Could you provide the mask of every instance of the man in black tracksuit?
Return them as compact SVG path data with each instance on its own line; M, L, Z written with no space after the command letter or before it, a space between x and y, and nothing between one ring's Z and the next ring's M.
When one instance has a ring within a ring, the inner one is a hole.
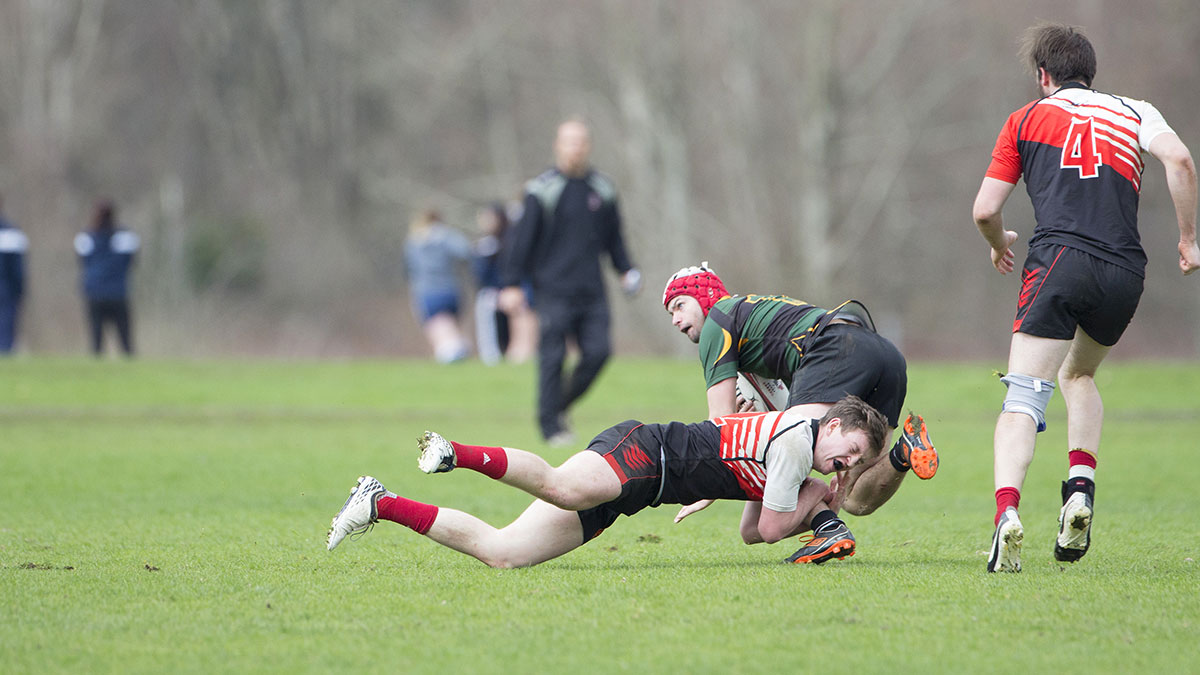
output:
M606 252L620 274L623 291L632 296L640 287L640 273L632 264L623 241L615 187L610 178L590 168L590 134L585 122L571 118L559 126L554 147L556 166L526 183L523 214L515 227L502 274L501 309L519 308L525 297L519 284L526 279L532 282L534 303L540 322L538 420L543 436L554 445L568 445L573 438L563 419L567 408L589 388L611 353L609 312L600 267L600 256ZM567 336L574 337L580 350L580 361L564 384L563 371Z

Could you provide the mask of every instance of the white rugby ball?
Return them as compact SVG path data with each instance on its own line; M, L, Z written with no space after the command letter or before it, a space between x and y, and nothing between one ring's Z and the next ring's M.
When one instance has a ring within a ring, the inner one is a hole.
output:
M786 385L780 380L762 377L755 374L739 372L737 376L736 387L737 395L752 403L754 410L760 412L778 411L786 409L789 396L789 391Z

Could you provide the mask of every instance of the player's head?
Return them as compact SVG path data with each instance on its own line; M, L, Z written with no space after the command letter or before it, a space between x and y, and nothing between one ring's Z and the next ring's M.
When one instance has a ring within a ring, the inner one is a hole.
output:
M696 299L705 317L713 305L719 300L730 295L719 277L708 265L706 260L698 266L690 266L681 269L669 278L664 289L663 300L664 307L670 312L670 301L678 295L686 295Z
M572 117L562 122L558 127L554 147L555 162L558 169L569 176L580 176L586 172L589 166L589 159L591 147L591 140L589 128L581 117Z
M820 431L814 449L814 470L826 474L847 469L859 463L869 463L875 461L882 452L887 433L887 422L879 412L857 396L848 395L833 405L825 414L819 422Z
M1027 29L1021 41L1021 57L1034 75L1040 77L1039 69L1044 70L1056 86L1075 81L1090 87L1096 72L1096 56L1092 45L1079 28L1059 23L1042 22Z
M711 307L719 300L729 295L720 278L707 265L706 261L699 266L685 267L674 274L668 281L664 289L663 298L664 307L672 315L672 324L694 342L698 342L701 327Z
M101 198L95 202L93 210L92 223L93 230L110 230L115 228L116 218L116 207L114 201L109 198Z

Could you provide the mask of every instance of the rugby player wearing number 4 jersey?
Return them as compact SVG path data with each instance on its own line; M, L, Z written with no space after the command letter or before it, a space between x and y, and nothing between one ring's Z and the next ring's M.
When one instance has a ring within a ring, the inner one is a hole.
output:
M710 418L730 413L737 409L736 380L739 371L782 380L789 385L788 408L812 416L822 415L840 398L849 394L862 398L888 420L888 438L898 425L907 389L906 363L896 346L875 332L869 313L857 301L849 301L829 311L783 295L731 296L718 276L706 264L682 269L667 281L662 300L675 328L700 345L700 358L704 368ZM834 500L816 505L808 517L813 533L787 561L798 563L817 563L854 554L855 540L848 527L835 515L839 506L856 515L867 515L889 500L910 470L924 480L934 477L939 459L920 416L909 414L899 438L886 457L838 474ZM685 506L676 518L677 522L712 503L706 500Z
M1002 275L1013 270L1015 232L1004 229L1001 212L1017 181L1024 176L1037 221L1023 270L1006 376L1002 378L1008 389L994 434L995 526L987 572L1020 572L1024 531L1017 512L1023 482L1034 453L1037 432L1045 430L1045 410L1058 378L1067 407L1069 478L1064 482L1054 558L1066 562L1078 561L1090 548L1095 490L1095 469L1104 408L1093 375L1132 319L1142 292L1146 259L1137 230L1137 210L1145 150L1164 163L1179 230L1179 267L1185 276L1200 267L1196 236L1197 188L1195 166L1187 148L1151 104L1090 89L1097 65L1093 47L1076 27L1043 23L1027 30L1021 55L1035 76L1042 97L1011 114L1000 133L973 210L975 223L991 247L991 262Z
M665 503L683 504L706 498L747 499L755 518L743 520L742 533L746 543L773 543L808 528L802 521L815 503L829 497L829 485L808 476L812 469L826 475L874 461L881 453L886 427L880 414L860 399L848 397L837 403L819 421L796 411L736 414L698 423L644 424L629 420L600 433L587 448L555 469L535 454L512 448L458 444L429 431L419 440L421 471L434 474L466 467L538 497L512 524L499 530L464 512L420 503L389 492L374 478L362 476L331 524L326 546L332 551L347 535L363 532L379 519L397 522L445 546L474 557L492 567L527 567L562 555L593 539L619 517Z

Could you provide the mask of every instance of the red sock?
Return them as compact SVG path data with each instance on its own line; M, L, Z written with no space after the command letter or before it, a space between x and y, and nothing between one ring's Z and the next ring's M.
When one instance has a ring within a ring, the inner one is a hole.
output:
M410 528L419 534L426 534L436 519L438 512L438 507L397 496L395 497L383 496L377 500L377 512L378 518L395 522Z
M475 446L462 444L451 441L455 451L456 466L473 470L484 474L493 479L498 479L505 475L508 463L507 455L503 448L494 446Z
M1071 450L1069 453L1069 466L1083 465L1089 467L1094 470L1097 465L1096 457L1089 452L1082 450Z
M995 491L995 497L997 508L994 524L998 524L1000 517L1008 507L1018 508L1020 498L1020 493L1018 489L1013 487L1003 487Z

